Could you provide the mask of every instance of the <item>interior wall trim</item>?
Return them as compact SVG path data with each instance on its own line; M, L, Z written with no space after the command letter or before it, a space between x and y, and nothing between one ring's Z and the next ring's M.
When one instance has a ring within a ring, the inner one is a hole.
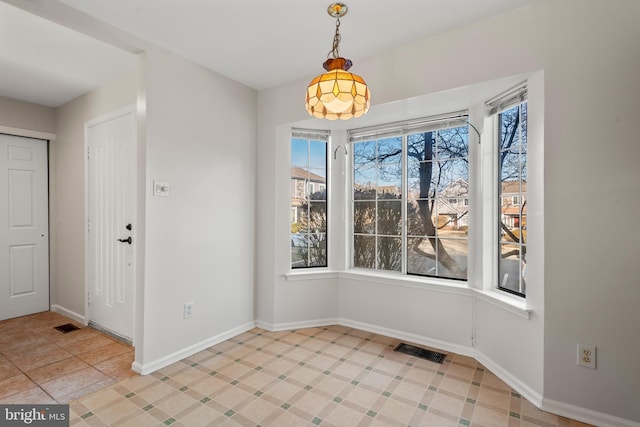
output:
M257 322L252 321L216 335L185 348L152 361L145 363L135 360L132 365L132 369L142 375L146 375L179 361L212 346L241 334L255 327Z
M51 311L58 313L72 319L73 320L86 326L88 325L88 321L84 315L77 313L71 310L56 304L52 304L51 307Z
M56 135L52 133L36 131L31 130L0 125L0 133L18 136L39 139L52 141L56 139Z

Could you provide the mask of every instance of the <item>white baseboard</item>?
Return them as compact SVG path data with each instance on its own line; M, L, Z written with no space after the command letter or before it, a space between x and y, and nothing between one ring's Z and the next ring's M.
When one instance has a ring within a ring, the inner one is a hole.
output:
M257 323L252 321L238 327L229 330L190 346L168 355L161 358L144 364L134 361L131 368L142 375L146 375L190 356L196 353L247 331L255 327Z
M573 405L557 401L551 399L543 398L541 408L542 410L573 419L597 426L604 427L640 427L640 422L625 419L586 408Z
M339 319L339 324L341 325L379 334L393 338L418 344L436 349L453 352L462 355L471 357L475 357L475 352L471 347L430 338L423 336L380 326L347 319Z
M51 307L51 311L61 314L73 320L86 326L88 322L85 316L63 307L56 304L52 304Z
M273 332L318 327L322 327L331 325L335 325L339 324L339 319L335 318L329 318L327 319L318 319L306 321L295 322L277 323L277 324L266 322L260 320L256 320L256 326L263 329Z

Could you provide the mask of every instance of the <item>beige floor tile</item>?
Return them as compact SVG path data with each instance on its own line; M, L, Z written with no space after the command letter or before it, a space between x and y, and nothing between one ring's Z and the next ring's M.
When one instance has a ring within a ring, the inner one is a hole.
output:
M438 387L439 389L448 391L449 392L455 394L464 398L468 395L471 385L470 381L463 380L459 380L455 378L446 377L443 378Z
M279 412L281 408L263 399L258 398L254 399L242 408L242 414L256 425L263 424L263 421L275 412Z
M215 425L211 423L213 423L216 419L220 418L223 414L210 407L205 405L201 405L201 406L194 410L183 416L178 418L178 420L187 426L192 427L201 427Z
M425 427L459 427L459 423L457 421L453 421L449 419L436 414L432 412L427 412L421 421L420 426Z
M300 387L289 383L285 381L281 381L263 391L267 394L283 402L287 402L295 395L301 391Z
M103 408L99 413L98 417L109 425L114 425L118 421L123 419L137 412L140 412L140 408L137 407L128 400L123 398L111 403Z
M492 409L485 408L480 406L476 406L472 416L472 420L474 424L476 423L480 426L486 427L503 426L508 426L509 422L509 415L507 411L499 411Z
M458 416L461 414L465 403L463 400L458 399L438 393L434 397L431 402L430 407L451 415Z
M358 406L366 410L372 407L376 401L380 398L381 394L376 392L370 391L361 387L355 387L345 398L345 400Z
M507 410L510 408L511 400L511 396L509 391L504 390L498 391L484 387L484 383L480 388L477 398L477 401L492 406Z
M238 387L233 386L220 393L216 393L213 398L216 402L230 409L236 408L239 405L254 395L247 392Z
M324 419L328 422L332 423L339 426L356 426L360 421L366 415L356 410L350 408L343 405L339 405L329 413Z
M412 417L417 406L408 405L408 404L389 398L383 406L378 412L379 415L383 415L399 422L405 425L407 425L409 421Z
M183 411L196 403L200 404L199 402L183 392L172 395L170 398L162 399L155 404L155 406L168 414L177 414Z

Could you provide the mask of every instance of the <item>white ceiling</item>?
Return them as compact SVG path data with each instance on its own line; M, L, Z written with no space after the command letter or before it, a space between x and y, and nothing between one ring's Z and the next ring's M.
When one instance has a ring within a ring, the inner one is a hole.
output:
M322 71L322 65L331 47L336 21L325 12L331 0L15 0L3 0L90 34L96 26L96 19L136 37L127 40L139 40L138 46L126 46L131 51L144 50L143 40L159 45L175 53L258 90L301 78L310 78ZM0 95L56 106L95 87L117 74L132 67L133 55L0 2L0 46L2 53L0 60ZM357 73L358 61L379 52L422 39L533 3L537 0L370 0L346 0L350 12L340 20L342 38L340 53L354 62L353 71ZM113 42L122 47L118 40L117 31L112 31ZM109 41L103 30L97 37ZM74 19L65 19L64 14L73 15Z

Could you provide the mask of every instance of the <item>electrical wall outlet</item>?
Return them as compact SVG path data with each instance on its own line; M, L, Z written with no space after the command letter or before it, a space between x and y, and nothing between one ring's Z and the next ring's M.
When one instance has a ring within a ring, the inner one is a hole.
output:
M578 343L578 359L577 361L579 366L582 366L594 369L596 368L596 345L584 344Z
M194 313L193 311L194 307L194 302L188 302L184 304L184 319L190 318L193 317Z

